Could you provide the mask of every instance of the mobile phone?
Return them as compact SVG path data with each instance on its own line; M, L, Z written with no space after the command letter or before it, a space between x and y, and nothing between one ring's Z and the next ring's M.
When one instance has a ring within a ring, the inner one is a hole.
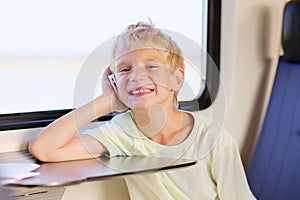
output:
M116 83L115 76L116 75L112 74L108 76L108 78L110 82L116 93L118 92L118 89Z

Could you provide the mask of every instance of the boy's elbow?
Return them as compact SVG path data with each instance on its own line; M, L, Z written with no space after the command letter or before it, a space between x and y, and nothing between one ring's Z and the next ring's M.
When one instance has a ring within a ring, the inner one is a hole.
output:
M53 161L50 157L49 155L51 154L47 153L47 150L42 147L43 146L37 143L33 140L28 143L28 150L31 155L38 160L44 162L49 162Z

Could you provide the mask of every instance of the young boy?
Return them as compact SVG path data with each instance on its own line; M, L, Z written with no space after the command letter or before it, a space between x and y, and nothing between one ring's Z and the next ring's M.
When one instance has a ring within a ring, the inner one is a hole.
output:
M48 162L91 158L106 154L110 156L147 156L173 158L197 159L199 163L188 168L150 174L129 176L125 177L131 198L139 200L144 199L209 199L248 200L255 199L248 186L246 178L241 161L237 145L231 136L221 128L220 131L212 131L212 123L202 119L195 114L177 109L177 94L184 81L184 63L181 51L171 38L149 24L139 22L129 26L116 40L113 50L113 60L109 68L105 70L102 80L102 94L93 101L82 106L55 121L43 130L39 136L29 144L29 151L39 160ZM76 135L81 128L96 118L114 111L126 111L116 116L109 122L94 129L86 131L82 134ZM108 75L113 75L117 88L115 92L108 79Z

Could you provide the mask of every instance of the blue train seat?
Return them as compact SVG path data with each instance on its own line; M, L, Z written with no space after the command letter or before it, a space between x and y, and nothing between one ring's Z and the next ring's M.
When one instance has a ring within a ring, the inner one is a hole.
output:
M284 10L282 36L282 44L284 55L280 57L271 96L262 128L252 160L247 173L250 186L258 200L296 200L300 199L300 1L293 0L288 2L285 6Z

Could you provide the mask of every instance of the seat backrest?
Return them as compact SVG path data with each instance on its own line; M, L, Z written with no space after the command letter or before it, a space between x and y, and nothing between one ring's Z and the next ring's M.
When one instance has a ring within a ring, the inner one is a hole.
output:
M250 186L258 200L291 200L300 199L300 1L293 0L288 2L285 6L283 20L282 43L284 55L280 57L270 100L259 139L247 174Z

